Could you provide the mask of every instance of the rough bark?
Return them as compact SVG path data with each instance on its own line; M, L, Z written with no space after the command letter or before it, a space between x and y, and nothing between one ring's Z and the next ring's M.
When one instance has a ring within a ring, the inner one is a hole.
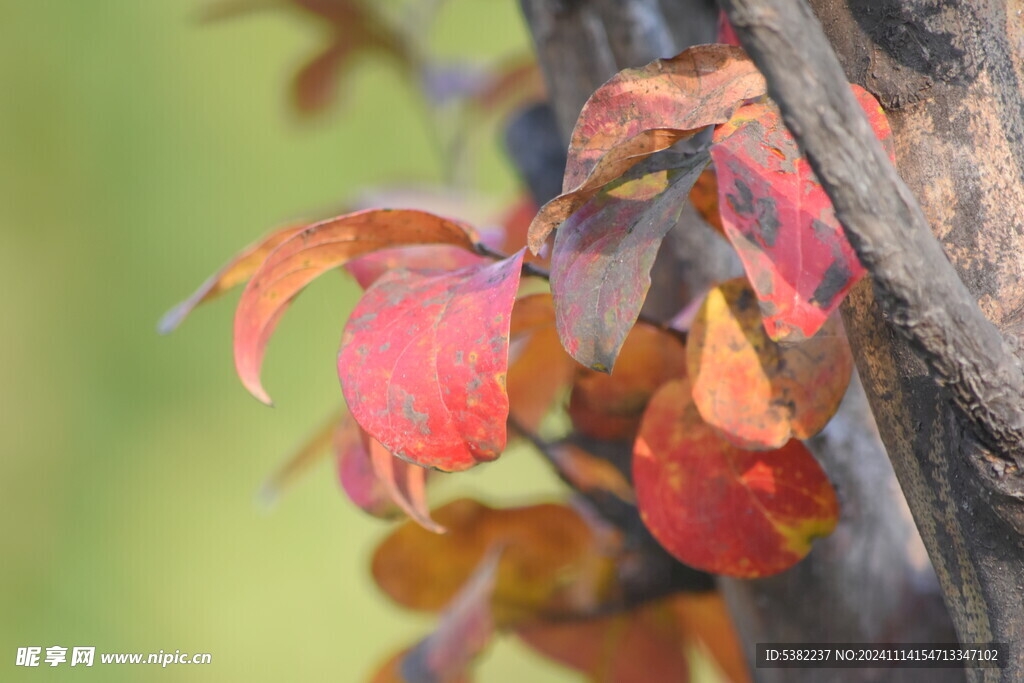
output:
M1020 680L1024 673L1024 553L1020 473L1024 403L1021 368L1016 356L1024 295L1019 283L1024 263L1024 139L1020 3L990 2L972 3L821 1L814 4L843 60L847 78L872 90L886 107L895 133L898 164L906 185L894 174L845 87L842 71L818 23L803 2L729 0L724 2L742 41L768 79L770 91L834 203L854 247L871 272L873 283L859 286L843 309L859 368L886 447L937 572L961 642L1008 642L1012 651L1008 669L970 670L976 680Z
M816 546L810 557L794 570L774 578L753 582L725 580L721 582L750 655L755 643L772 640L819 641L824 637L859 642L891 642L910 638L923 642L949 641L953 629L939 597L935 580L870 419L861 389L853 388L833 426L811 445L840 491L843 519L834 537ZM589 93L619 68L638 65L665 53L665 26L672 26L672 53L691 43L713 41L716 7L704 0L662 0L661 7L672 22L662 22L661 34L649 19L654 3L610 2L596 0L592 3L522 0L549 86L564 141ZM733 275L737 266L733 250L692 216L670 235L655 266L652 289L644 312L663 317L671 314L713 282ZM820 671L775 669L758 671L759 680L820 681ZM878 680L877 671L849 669L830 672L830 680ZM605 20L622 21L630 16L645 18L632 27L606 27ZM650 39L648 48L631 37L646 32ZM600 36L617 44L595 45ZM950 677L931 680L954 680L963 676L951 671Z

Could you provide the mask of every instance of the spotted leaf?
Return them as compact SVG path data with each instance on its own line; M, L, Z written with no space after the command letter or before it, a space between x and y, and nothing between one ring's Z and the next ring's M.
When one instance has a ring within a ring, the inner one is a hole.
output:
M771 340L766 333L754 293L744 277L726 282L710 291L691 327L687 342L687 367L693 386L693 397L702 418L725 438L741 448L762 449L779 448L791 438L806 439L818 433L834 415L844 395L852 373L853 359L837 314L828 319L814 337L798 343L780 344Z
M736 250L757 293L768 334L775 340L796 341L813 336L865 272L836 218L832 204L788 130L774 104L766 102L743 106L729 122L716 130L711 153L717 173L720 212L725 234ZM892 133L877 101L859 86L851 86L880 140L893 159Z
M778 573L795 564L810 551L812 539L830 534L838 520L838 500L823 471L803 444L795 439L774 451L753 451L736 448L703 420L694 405L688 380L676 380L662 387L648 406L634 450L633 469L634 483L642 519L661 545L684 564L712 573L751 578Z
M691 158L685 167L646 174L637 179L623 180L608 185L567 220L557 232L552 256L551 283L559 335L567 351L582 365L603 372L611 371L625 338L636 322L651 284L650 272L663 238L679 219L691 187L707 163L707 154L699 154Z
M764 95L766 82L740 48L722 45L702 45L693 47L670 59L656 60L643 67L624 70L600 87L585 104L572 135L563 183L563 193L543 206L530 227L529 244L531 251L538 253L549 234L604 186L650 155L665 149L706 127L727 121L735 108L746 100Z
M446 272L395 270L377 280L356 306L345 329L338 361L338 370L347 404L358 423L393 454L420 465L447 471L463 470L485 461L496 459L504 449L509 406L506 388L510 318L519 282L524 251L500 262Z

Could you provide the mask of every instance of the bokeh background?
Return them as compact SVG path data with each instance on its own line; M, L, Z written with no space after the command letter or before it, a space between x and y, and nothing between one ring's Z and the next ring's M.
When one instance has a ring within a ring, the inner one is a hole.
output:
M286 81L323 40L318 25L285 12L266 12L210 26L196 22L203 0L2 0L0 4L0 280L3 295L0 347L0 681L362 681L385 657L428 632L432 619L396 609L377 592L369 576L368 558L389 525L364 516L340 495L330 463L323 462L269 511L254 500L261 483L298 441L328 415L341 398L333 366L342 326L358 292L339 278L326 278L297 300L271 346L264 377L278 407L265 408L246 394L234 376L229 346L234 295L200 310L169 338L156 335L155 322L236 250L287 219L326 216L359 189L401 181L439 181L442 169L418 100L392 67L361 60L346 92L345 105L311 123L300 122L286 101ZM490 58L527 49L528 37L513 0L449 0L429 37L440 53ZM496 503L519 503L551 497L559 487L534 455L523 452L447 481L432 493L436 503L468 493ZM211 666L15 667L18 646L95 646L98 652L210 652ZM576 677L504 639L488 652L479 681L574 681ZM472 188L510 202L517 193L496 133L478 135Z

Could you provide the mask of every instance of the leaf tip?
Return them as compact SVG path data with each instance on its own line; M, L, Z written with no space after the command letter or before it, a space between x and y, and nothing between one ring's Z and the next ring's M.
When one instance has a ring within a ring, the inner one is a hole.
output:
M188 311L187 302L181 302L170 309L159 320L156 327L157 333L161 335L166 335L171 333L180 325Z

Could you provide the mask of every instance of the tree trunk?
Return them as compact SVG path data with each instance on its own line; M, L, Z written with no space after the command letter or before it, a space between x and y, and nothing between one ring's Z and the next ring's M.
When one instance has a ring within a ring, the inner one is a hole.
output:
M825 640L856 642L947 642L953 639L952 627L939 596L936 578L926 558L869 414L863 392L855 383L832 425L810 444L839 491L842 513L840 526L831 538L818 543L808 558L792 570L776 577L756 581L720 580L752 663L756 641L821 642ZM710 2L627 0L521 0L532 31L563 139L568 140L580 108L595 88L620 69L674 53L692 42L712 42L717 12ZM691 217L670 234L656 264L645 312L666 316L714 282L735 275L736 259L725 242ZM892 671L865 669L830 670L828 678L835 681L920 680L912 675L894 679ZM822 672L809 669L766 669L758 671L758 681L822 681ZM931 680L959 680L963 672L933 670Z
M1019 331L1024 294L1018 283L1024 260L1024 95L1022 91L1020 2L941 3L914 1L813 2L850 79L873 91L889 112L903 181L920 200L920 209L895 176L841 78L843 74L821 29L802 3L779 0L725 0L742 42L768 78L769 89L836 207L837 215L874 281L860 286L843 308L859 368L886 447L935 567L962 643L1008 642L1011 655L1006 669L969 669L974 680L1020 680L1024 673L1024 556L1021 464L1024 459ZM934 245L925 217L956 271L945 260L917 257ZM929 293L937 290L951 293L942 301ZM901 239L912 241L916 249L907 251Z
M980 2L940 5L929 1L887 2L813 2L814 8L837 52L849 79L874 93L885 108L895 134L897 163L901 176L915 194L951 262L989 319L1008 335L1019 336L1024 320L1024 132L1024 21L1021 2ZM978 463L1001 464L987 457L951 407L950 395L929 378L920 360L884 325L869 286L862 286L844 310L866 386L889 453L937 571L962 642L1009 642L1014 664L1004 672L1004 680L1019 680L1024 674L1024 518L1015 485L1003 486L1003 471L979 472Z

